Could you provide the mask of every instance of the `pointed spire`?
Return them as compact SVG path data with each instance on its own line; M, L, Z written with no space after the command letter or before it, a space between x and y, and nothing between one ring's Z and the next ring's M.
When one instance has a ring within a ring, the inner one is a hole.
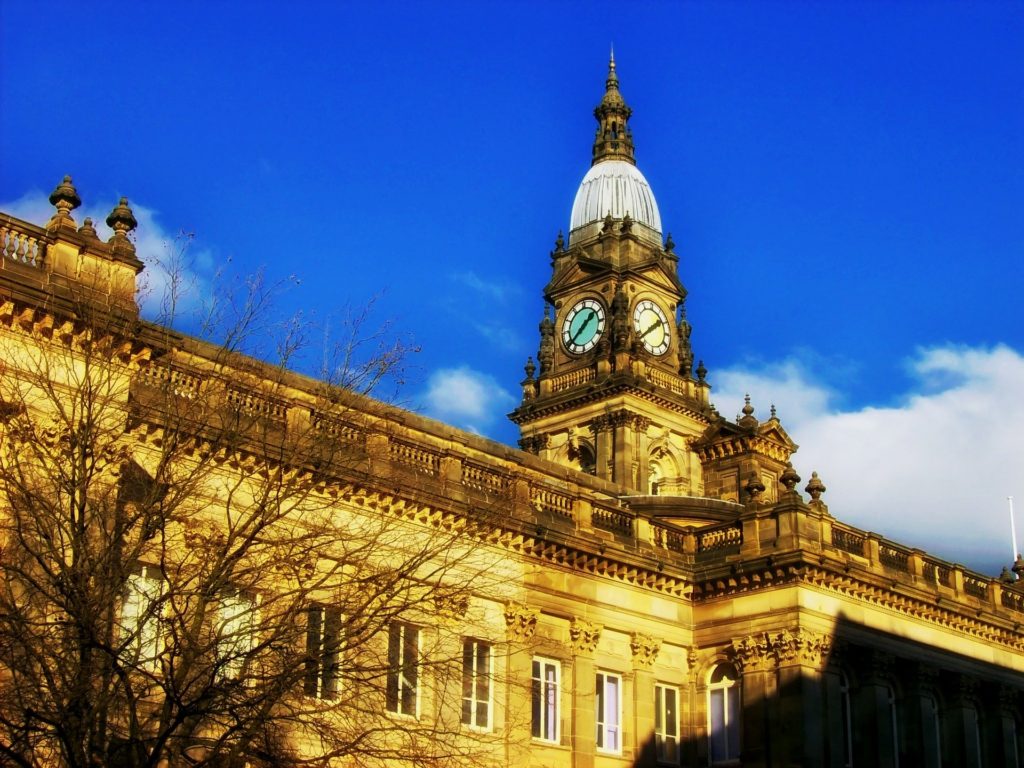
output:
M593 111L599 125L593 148L593 164L606 160L621 160L635 164L632 136L628 126L631 110L626 104L619 90L619 83L613 49L610 54L608 74L606 80L606 90L601 102Z

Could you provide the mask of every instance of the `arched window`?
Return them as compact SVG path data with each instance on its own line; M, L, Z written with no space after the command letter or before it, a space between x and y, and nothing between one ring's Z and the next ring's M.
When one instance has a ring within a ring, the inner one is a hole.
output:
M887 692L887 698L892 731L892 751L894 768L899 768L899 736L897 702L895 691L891 686L886 686Z
M933 749L935 750L936 764L937 768L942 768L942 736L940 710L937 700L934 695L929 694L925 698L926 707L925 711L931 722L931 728L933 732Z
M849 679L844 672L840 672L840 709L844 763L845 768L852 768L853 764L852 737L852 712Z
M740 683L735 669L731 664L723 663L715 667L710 676L708 688L708 729L709 755L711 764L716 765L740 759Z
M650 495L658 495L659 491L659 485L662 479L662 472L660 464L657 461L651 460L648 467L648 489Z
M596 460L593 448L586 442L580 441L577 449L579 466L581 471L587 474L596 475Z

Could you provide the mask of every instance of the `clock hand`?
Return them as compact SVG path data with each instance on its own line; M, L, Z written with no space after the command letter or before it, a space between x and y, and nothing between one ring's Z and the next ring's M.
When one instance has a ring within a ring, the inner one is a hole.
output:
M661 320L655 320L653 324L640 334L641 338L645 338L649 333L657 328L661 325Z
M571 343L576 343L582 334L584 330L588 327L592 319L596 317L596 312L591 312L584 321L571 340Z

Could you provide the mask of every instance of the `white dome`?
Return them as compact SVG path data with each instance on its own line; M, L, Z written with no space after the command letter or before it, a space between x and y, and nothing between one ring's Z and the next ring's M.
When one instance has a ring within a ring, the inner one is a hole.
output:
M610 213L613 219L622 219L627 212L633 220L647 227L660 235L662 231L659 211L652 191L646 179L635 165L621 160L605 160L592 166L582 181L576 195L571 213L570 232L603 220Z

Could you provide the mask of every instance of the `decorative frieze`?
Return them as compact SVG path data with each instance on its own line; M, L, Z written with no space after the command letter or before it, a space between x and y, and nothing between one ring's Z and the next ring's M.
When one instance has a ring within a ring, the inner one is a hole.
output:
M814 632L801 627L794 630L784 629L780 632L774 633L764 632L734 640L731 649L731 654L735 663L744 671L757 671L795 663L821 668L828 662L833 646L833 639L831 635Z

